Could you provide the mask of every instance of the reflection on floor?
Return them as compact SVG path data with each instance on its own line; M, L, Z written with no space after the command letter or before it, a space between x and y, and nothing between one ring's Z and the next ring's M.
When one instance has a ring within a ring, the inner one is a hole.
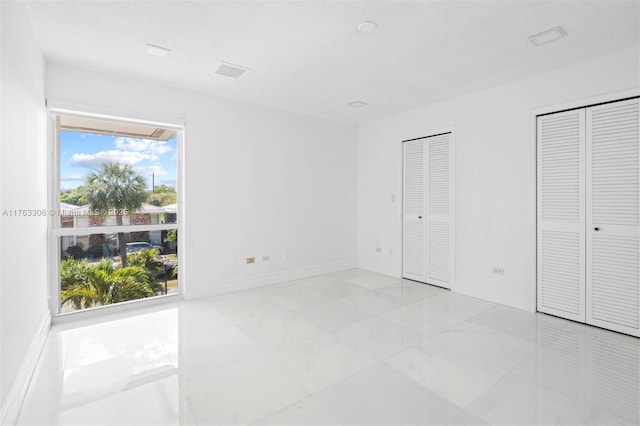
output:
M421 284L355 269L196 301L182 302L88 323L53 327L20 415L19 424L102 424L117 425L150 424L241 424L280 425L332 424L352 425L455 424L639 424L640 339L542 315L524 312Z

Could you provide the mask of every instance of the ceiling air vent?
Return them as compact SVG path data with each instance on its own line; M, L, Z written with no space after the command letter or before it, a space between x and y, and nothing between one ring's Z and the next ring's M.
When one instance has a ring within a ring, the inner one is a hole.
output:
M219 65L215 72L217 74L232 78L237 79L244 75L247 71L251 70L248 68L221 61Z
M555 41L566 36L566 32L562 28L558 26L533 35L529 37L530 40L534 45L539 46Z
M369 104L363 101L357 100L355 101L353 101L347 104L349 107L356 108L360 108L365 106Z

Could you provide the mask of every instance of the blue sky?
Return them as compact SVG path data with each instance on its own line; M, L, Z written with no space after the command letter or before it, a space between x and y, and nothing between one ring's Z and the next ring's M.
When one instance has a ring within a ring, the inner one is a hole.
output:
M168 142L144 139L93 134L68 131L60 131L60 183L61 189L72 189L84 183L84 176L94 169L99 168L104 161L116 161L130 164L142 175L147 179L150 188L153 174L154 172L156 185L163 184L176 187L177 138L173 137Z

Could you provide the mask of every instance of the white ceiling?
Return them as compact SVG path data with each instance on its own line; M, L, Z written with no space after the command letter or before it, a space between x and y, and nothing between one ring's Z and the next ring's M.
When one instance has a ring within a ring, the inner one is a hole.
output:
M162 83L166 85L346 122L358 123L472 91L515 80L637 45L640 40L640 1L570 1L479 1L160 1L68 1L33 0L26 2L43 51L48 61ZM527 36L561 25L568 37L536 48ZM213 74L219 59L253 69L239 80ZM171 48L172 54L165 59L145 54L145 43ZM357 25L366 19L378 22L378 30L371 34L358 34ZM354 100L366 101L369 105L358 109L347 107Z

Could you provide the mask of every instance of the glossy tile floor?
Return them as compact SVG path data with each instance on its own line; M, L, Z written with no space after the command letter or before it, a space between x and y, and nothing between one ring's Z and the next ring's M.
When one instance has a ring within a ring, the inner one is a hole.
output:
M359 270L353 270L194 301L175 303L95 321L53 327L21 412L18 424L132 425L227 424L286 425L539 424L639 424L640 339L577 324L541 314L533 314L452 293L442 289Z

